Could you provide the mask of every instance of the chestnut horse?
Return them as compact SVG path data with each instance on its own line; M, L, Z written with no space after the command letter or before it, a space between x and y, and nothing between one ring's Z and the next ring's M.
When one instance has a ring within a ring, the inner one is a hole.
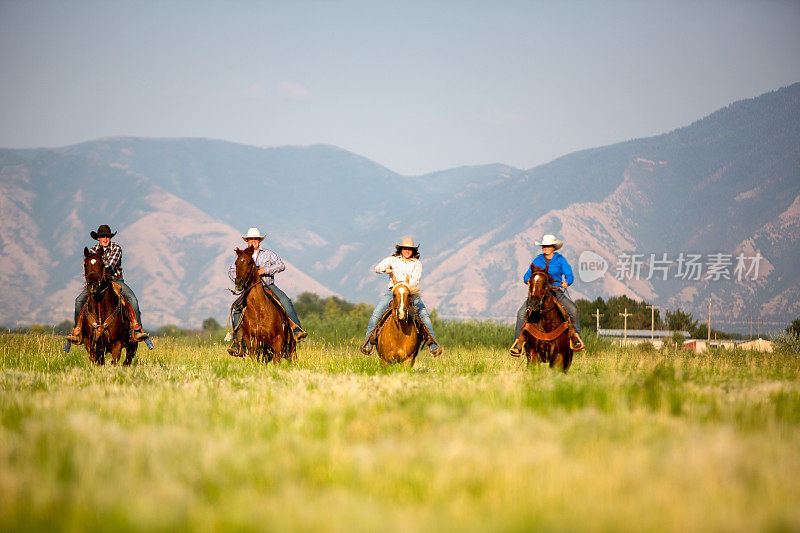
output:
M110 352L112 364L118 364L123 347L127 351L123 365L130 365L135 355L139 343L130 341L130 323L128 315L128 307L122 296L115 290L103 264L102 254L90 252L85 246L84 251L84 272L86 287L89 296L79 319L82 335L82 343L94 363L103 365L105 361L105 354Z
M534 361L549 363L551 367L560 367L565 373L571 365L573 353L570 343L570 339L572 335L572 326L566 311L557 300L550 285L552 278L545 269L532 265L532 274L529 280L528 309L528 317L522 331L522 335L525 341L527 362L528 366Z
M256 264L252 257L254 250L252 246L242 250L235 248L237 257L235 264L236 273L235 286L237 292L246 294L246 305L237 334L240 340L240 345L247 348L247 352L250 357L260 360L279 362L281 358L294 361L296 344L289 319L284 309L273 295L268 296L262 285Z
M392 274L393 283L392 296L392 302L389 315L383 323L377 337L377 349L383 365L398 363L413 367L417 355L422 343L423 337L418 328L417 310L413 302L414 293L407 282L397 282Z

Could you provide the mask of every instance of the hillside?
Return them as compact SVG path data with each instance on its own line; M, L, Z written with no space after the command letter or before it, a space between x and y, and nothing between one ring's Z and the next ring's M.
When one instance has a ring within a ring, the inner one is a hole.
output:
M224 320L229 299L225 266L241 232L256 224L269 235L265 242L293 266L277 280L290 294L305 290L373 303L384 282L370 269L402 235L411 234L422 243L425 300L445 316L510 318L525 292L520 279L543 233L555 232L567 243L562 251L577 270L581 251L592 251L607 260L609 271L597 282L577 282L571 290L573 297L626 294L672 307L679 305L704 317L711 296L717 316L733 322L748 315L789 321L800 313L800 104L800 83L749 100L736 102L688 126L663 135L575 153L526 171L499 164L457 168L419 176L401 176L370 160L329 145L262 148L206 139L109 138L58 149L0 150L0 220L2 247L0 324L59 320L67 316L79 283L79 256L90 230L105 222L121 230L118 238L126 248L126 277L141 297L146 323L195 325L208 315ZM678 278L676 259L681 252L701 255L704 261L713 253L754 255L758 251L764 258L757 280L689 280ZM670 258L669 279L615 279L620 253Z

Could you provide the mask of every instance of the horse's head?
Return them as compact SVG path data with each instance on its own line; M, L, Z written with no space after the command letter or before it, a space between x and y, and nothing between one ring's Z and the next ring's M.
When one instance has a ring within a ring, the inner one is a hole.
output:
M413 299L416 291L415 291L409 286L407 282L395 282L392 291L392 296L393 300L392 305L393 312L399 321L403 321L408 320L411 316L413 307Z
M529 291L528 295L529 299L532 303L534 311L541 311L545 296L549 289L549 285L552 279L548 272L544 269L532 265L532 273L528 283L529 287Z
M254 281L253 278L257 278L257 268L252 256L254 249L252 245L243 250L236 248L235 250L237 257L235 264L236 275L235 280L235 287L237 291L242 291L250 285Z
M84 249L84 274L87 291L91 294L96 294L102 291L104 285L107 281L107 273L102 258L102 254L98 253L92 253L86 246Z

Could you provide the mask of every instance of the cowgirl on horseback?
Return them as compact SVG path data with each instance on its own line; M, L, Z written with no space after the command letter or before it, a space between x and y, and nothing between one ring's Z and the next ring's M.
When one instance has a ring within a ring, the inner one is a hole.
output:
M406 282L414 292L413 302L417 309L419 317L423 324L430 334L431 341L428 347L432 355L437 356L443 353L443 349L435 340L433 327L428 311L421 299L418 290L422 272L422 267L418 250L420 244L414 244L413 238L405 237L400 243L395 245L396 249L394 254L382 260L375 268L375 272L390 274L390 279L387 290L380 298L374 309L368 323L365 339L360 350L365 354L369 354L377 341L373 337L373 331L384 314L390 307L392 302L392 291L395 282Z
M99 226L97 232L91 231L90 235L92 239L97 240L98 244L91 248L90 252L102 254L103 264L112 282L118 285L123 296L134 310L134 314L130 317L131 327L131 341L135 342L144 341L148 338L148 334L142 331L141 322L141 315L137 298L128 285L123 282L122 249L118 243L110 241L118 232L112 233L109 226L104 224ZM89 294L85 286L75 301L74 319L75 323L72 334L67 337L67 341L79 345L82 341L79 318Z
M540 242L536 242L536 246L541 246L542 252L532 261L532 265L545 269L553 280L550 287L558 302L562 304L573 324L574 334L572 338L573 350L578 351L583 350L583 343L580 336L580 324L577 305L566 295L566 289L575 281L572 269L564 256L557 252L563 245L563 241L557 240L553 234L545 234ZM524 342L520 341L520 335L528 313L528 304L527 298L517 312L514 344L510 350L511 355L520 356L524 348ZM523 278L523 282L527 285L532 273L530 265Z

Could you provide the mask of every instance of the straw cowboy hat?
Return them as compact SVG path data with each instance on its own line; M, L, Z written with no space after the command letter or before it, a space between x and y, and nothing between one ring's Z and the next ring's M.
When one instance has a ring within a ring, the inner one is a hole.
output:
M412 237L404 237L400 243L396 243L396 250L399 251L403 248L413 249L411 250L417 251L420 245L419 243L415 244Z
M563 246L563 242L556 239L554 235L550 234L545 234L543 237L541 242L534 242L538 246L553 246L557 250Z
M242 235L243 240L247 241L248 239L257 238L263 241L266 237L266 235L262 236L260 233L259 229L255 227L250 227L247 232L246 235Z
M90 235L92 239L97 240L101 237L106 237L111 238L115 236L117 232L112 233L109 226L104 224L99 226L97 232L90 231Z

